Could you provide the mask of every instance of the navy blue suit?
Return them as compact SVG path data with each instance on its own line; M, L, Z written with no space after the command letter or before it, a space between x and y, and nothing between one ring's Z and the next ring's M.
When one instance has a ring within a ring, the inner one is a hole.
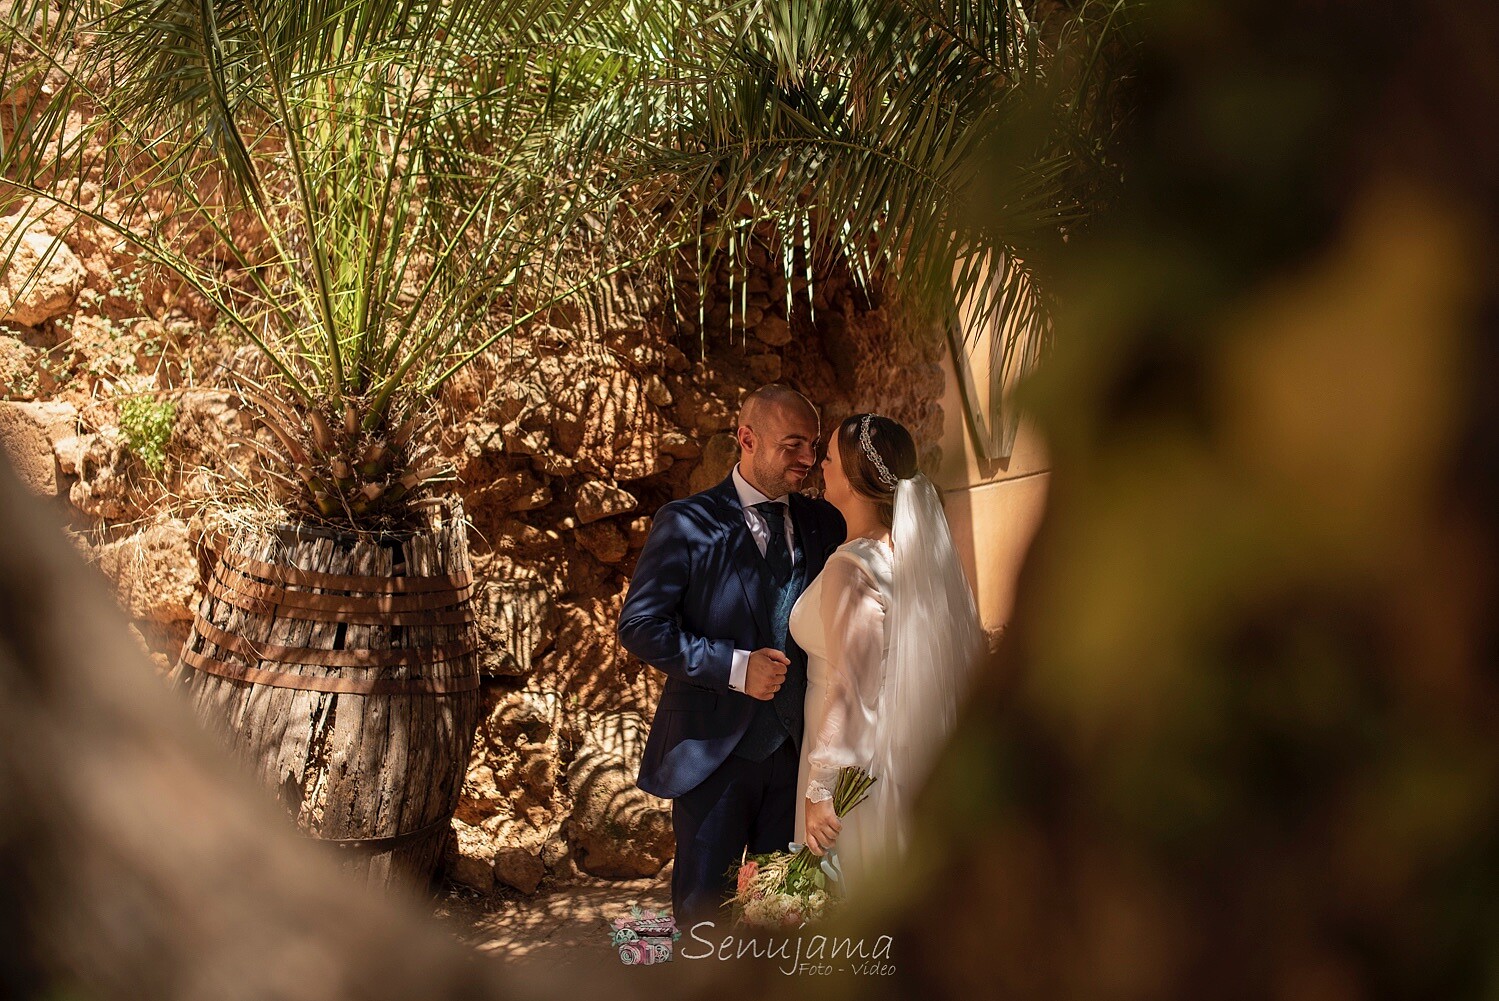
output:
M618 632L623 647L668 676L645 747L637 783L642 790L673 801L673 822L677 843L673 882L674 909L680 927L702 918L724 922L718 907L731 885L725 872L746 847L752 853L784 849L793 834L801 734L795 732L768 760L754 761L732 754L762 703L729 687L733 651L772 647L773 582L746 522L732 475L718 485L658 510L623 605ZM820 572L829 553L844 541L845 526L835 507L794 493L788 497L804 586ZM806 655L788 638L786 690L796 698L805 692Z

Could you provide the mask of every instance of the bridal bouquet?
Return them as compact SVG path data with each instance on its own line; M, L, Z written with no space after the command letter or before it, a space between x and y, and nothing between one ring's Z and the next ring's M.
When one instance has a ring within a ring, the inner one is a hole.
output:
M793 928L820 920L830 912L836 899L832 889L841 879L834 853L820 858L805 846L792 843L787 851L746 856L736 871L736 893L726 904L732 908L738 922L748 927L767 930ZM849 766L840 770L833 797L834 811L840 819L865 799L875 779L860 768Z

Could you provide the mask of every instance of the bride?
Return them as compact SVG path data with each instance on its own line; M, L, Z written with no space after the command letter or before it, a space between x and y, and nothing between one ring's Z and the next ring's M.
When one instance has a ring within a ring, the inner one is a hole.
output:
M830 443L823 465L826 499L838 508L848 526L848 538L794 605L788 628L808 657L808 679L795 837L820 856L835 848L846 896L859 897L879 880L878 868L897 863L906 853L912 802L954 725L958 703L983 644L973 597L958 561L940 500L933 485L918 471L915 446L910 434L898 421L864 413L844 420ZM877 778L866 800L840 821L831 801L841 767L857 765Z

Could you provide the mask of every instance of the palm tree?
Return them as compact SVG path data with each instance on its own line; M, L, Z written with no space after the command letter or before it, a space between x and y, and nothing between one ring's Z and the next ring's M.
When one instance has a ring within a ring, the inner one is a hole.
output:
M174 675L207 725L225 730L304 830L342 845L375 884L429 879L440 857L472 745L481 703L466 534L458 509L428 519L422 490L444 469L429 438L439 387L492 344L564 298L601 283L612 269L578 272L565 203L580 189L546 170L550 125L593 76L598 58L566 46L567 32L596 5L548 0L394 0L382 4L300 0L20 0L4 11L0 93L10 110L0 154L0 213L20 215L22 225L44 215L111 234L145 261L176 274L265 357L267 376L235 375L277 445L256 442L282 486L289 524L248 526L227 539L198 607Z
M572 56L565 33L598 4L529 0L394 0L388 3L149 0L17 0L0 23L8 55L0 69L0 94L14 94L0 152L0 214L64 216L69 226L89 222L184 281L266 357L272 378L243 386L274 436L290 508L302 516L366 527L399 523L409 502L441 468L421 431L432 421L431 396L464 365L548 306L592 283L567 272L558 206L573 190L543 169L547 124L592 74L593 55ZM192 236L206 236L214 251L208 261L183 249Z
M996 389L1033 364L1049 342L1053 273L1064 240L1111 199L1121 171L1112 159L1114 135L1124 120L1119 67L1130 46L1127 0L1083 0L1079 4L934 0L745 0L730 4L683 1L632 5L632 17L596 22L596 46L620 55L609 88L565 128L561 145L580 170L606 161L621 191L646 190L662 212L659 242L699 246L698 271L716 254L729 255L731 284L754 243L764 243L785 271L813 281L837 260L846 263L862 287L897 292L909 309L954 326L961 306L969 338L988 341ZM1007 455L1018 415L1003 392L993 392Z

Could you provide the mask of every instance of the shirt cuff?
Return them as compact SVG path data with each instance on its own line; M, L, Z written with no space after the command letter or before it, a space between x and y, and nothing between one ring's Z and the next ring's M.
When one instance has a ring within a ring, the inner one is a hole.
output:
M738 692L745 693L745 685L748 663L751 655L750 651L735 649L732 656L729 683L730 689Z

